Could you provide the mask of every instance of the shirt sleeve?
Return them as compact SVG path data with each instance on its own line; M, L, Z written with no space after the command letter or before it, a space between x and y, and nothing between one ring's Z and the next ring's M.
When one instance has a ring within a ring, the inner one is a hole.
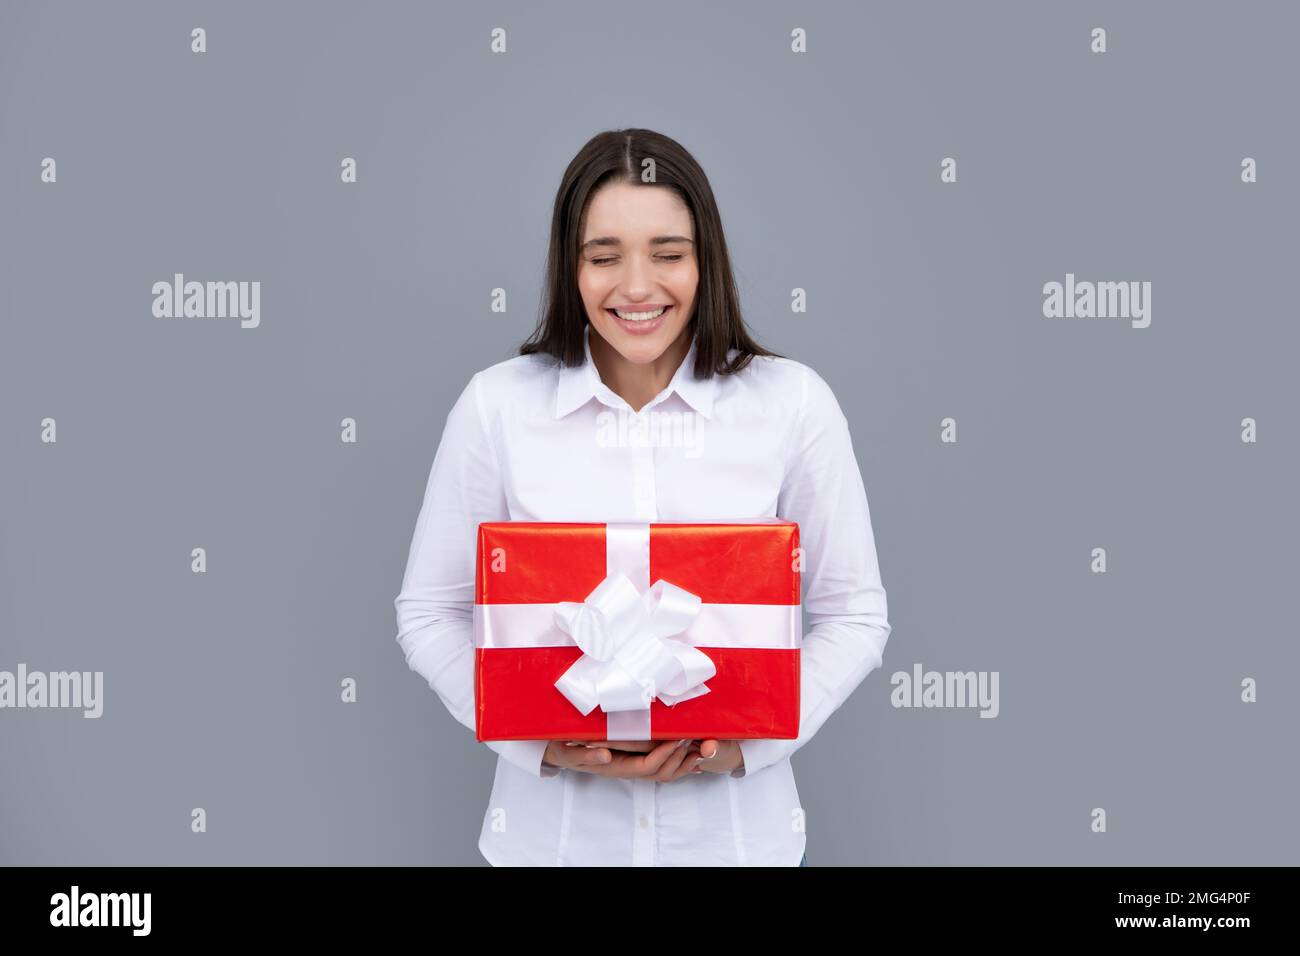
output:
M457 721L474 731L474 657L473 618L475 554L478 524L483 521L508 520L502 473L482 411L479 393L480 374L474 375L448 414L441 441L435 454L413 536L401 590L395 601L398 631L397 639L410 669L422 675ZM551 777L560 770L543 763L546 740L486 741L488 747L533 776Z
M886 592L882 585L866 493L852 445L847 422L829 385L814 371L804 365L800 407L786 451L788 465L776 509L780 517L798 522L804 558L803 636L801 648L800 733L796 739L746 739L738 741L744 762L732 776L746 776L788 757L805 744L871 671L880 666L891 627L887 619Z

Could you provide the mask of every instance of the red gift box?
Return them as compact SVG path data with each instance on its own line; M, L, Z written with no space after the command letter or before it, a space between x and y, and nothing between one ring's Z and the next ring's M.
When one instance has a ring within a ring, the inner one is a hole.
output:
M799 525L775 518L745 522L611 523L486 522L479 525L474 613L476 734L478 740L538 739L600 740L796 738L799 732L801 615Z

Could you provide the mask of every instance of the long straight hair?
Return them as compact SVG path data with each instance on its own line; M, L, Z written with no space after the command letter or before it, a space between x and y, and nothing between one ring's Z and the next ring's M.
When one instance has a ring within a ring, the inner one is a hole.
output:
M566 366L580 366L585 358L583 336L588 319L577 283L583 217L593 195L606 184L617 182L671 189L679 195L692 214L699 276L694 313L688 320L695 341L696 357L693 372L696 378L739 372L757 355L778 356L759 345L751 336L744 323L717 204L704 171L686 149L669 137L647 129L601 131L584 145L566 169L554 202L541 315L536 329L519 348L519 354L547 353ZM644 159L653 160L654 182L643 182L640 172Z

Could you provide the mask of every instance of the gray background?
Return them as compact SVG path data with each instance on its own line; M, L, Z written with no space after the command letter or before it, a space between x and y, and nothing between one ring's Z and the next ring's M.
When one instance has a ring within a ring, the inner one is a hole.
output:
M472 864L496 756L454 720L401 658L393 610L425 481L448 408L473 371L506 358L534 325L552 199L565 164L598 129L645 125L681 140L712 177L750 322L760 341L819 370L847 412L867 487L893 629L884 663L794 758L813 864L1292 864L1300 862L1294 734L1297 728L1295 262L1296 8L1276 3L518 4L6 3L0 10L0 669L105 671L104 717L86 721L77 710L0 710L0 862L15 864ZM196 280L261 280L262 322L153 319L151 285L179 271ZM890 707L890 673L925 668L1000 671L1000 715ZM1077 279L1152 281L1152 325L1042 317L1042 283ZM1108 28L1110 53L1088 52L1091 27ZM359 184L338 182L342 157L358 158ZM789 53L791 28L808 29L809 54ZM937 181L942 157L958 158L958 183ZM942 417L958 419L958 444L939 443ZM359 680L359 703L338 702L344 676ZM1259 161L1260 182L1240 183L1241 157ZM38 441L42 417L58 419L57 445ZM340 419L358 419L358 444L339 442ZM495 26L508 30L509 54L488 53ZM791 288L808 289L809 313L790 313ZM190 53L191 27L208 29L208 53ZM1257 445L1238 440L1244 416L1260 422ZM1090 550L1107 548L1109 573L1090 573ZM58 160L58 184L39 182L42 157ZM1244 676L1259 680L1259 703L1239 701ZM194 546L208 548L208 574L189 571ZM488 311L495 286L509 292L508 314ZM1090 833L1090 810L1107 809L1108 833ZM208 810L208 833L190 833L194 806Z

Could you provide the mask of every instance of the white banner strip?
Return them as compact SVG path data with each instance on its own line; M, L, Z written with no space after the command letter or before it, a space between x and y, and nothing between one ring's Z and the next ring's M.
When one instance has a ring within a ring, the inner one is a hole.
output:
M698 616L684 635L676 638L696 647L768 648L797 649L801 643L801 605L702 604ZM474 604L473 621L476 647L485 648L525 648L559 646L575 646L571 637L556 627L554 621L555 604Z
M650 531L648 523L608 523L606 527L606 547L607 575L621 572L627 576L639 592L643 593L650 588Z
M652 731L649 707L642 710L630 711L614 711L606 713L606 724L605 739L610 741L635 740L650 740Z

